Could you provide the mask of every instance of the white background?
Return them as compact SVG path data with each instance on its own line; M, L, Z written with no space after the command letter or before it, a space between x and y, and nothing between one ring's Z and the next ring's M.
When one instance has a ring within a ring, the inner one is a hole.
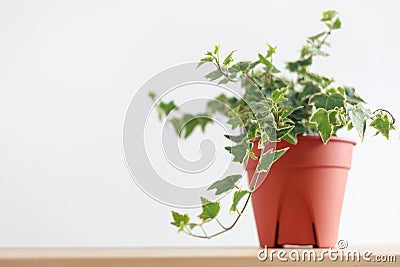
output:
M331 58L317 61L315 69L328 75L335 75L337 82L354 85L373 108L388 107L400 119L400 87L398 82L400 55L398 1L266 1L259 0L237 1L50 1L11 1L0 0L0 246L248 246L258 245L253 215L250 209L233 231L213 240L198 240L177 234L175 229L169 225L170 209L146 196L133 182L125 165L122 150L122 128L125 112L132 97L144 81L163 69L180 63L198 60L206 50L219 41L223 51L238 49L237 59L254 59L258 52L264 52L267 42L278 46L277 64L281 66L285 60L295 59L305 37L324 29L318 21L322 11L334 8L340 12L344 29L331 36ZM400 244L400 231L398 155L400 141L394 138L388 143L381 137L372 138L371 130L364 143L356 147L342 214L340 237L352 244Z

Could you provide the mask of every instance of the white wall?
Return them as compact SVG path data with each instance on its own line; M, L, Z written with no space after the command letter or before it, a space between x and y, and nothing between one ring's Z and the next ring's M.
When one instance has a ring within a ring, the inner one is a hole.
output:
M122 125L126 109L134 93L146 79L169 66L199 59L205 50L219 41L225 50L239 49L238 58L254 58L259 51L264 51L267 41L278 46L277 62L295 58L305 37L322 29L318 20L322 11L333 8L341 13L344 29L334 34L332 40L331 58L317 62L318 70L335 76L338 82L355 85L373 107L388 107L400 118L398 74L400 58L399 18L397 14L400 6L396 1L273 1L259 0L237 1L78 1L1 1L0 2L0 246L184 246L257 245L254 220L249 210L234 231L209 241L193 239L177 233L169 224L170 217L169 208L147 197L133 182L125 166L122 151ZM398 155L400 141L395 139L387 142L381 138L370 137L356 148L342 215L340 238L348 240L350 244L400 243L400 231Z

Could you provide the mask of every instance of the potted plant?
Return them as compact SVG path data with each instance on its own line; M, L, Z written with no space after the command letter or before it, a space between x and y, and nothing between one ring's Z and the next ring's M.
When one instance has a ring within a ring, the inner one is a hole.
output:
M325 57L329 55L323 49L328 46L327 39L332 32L341 28L341 21L336 11L330 10L323 13L321 20L327 29L306 39L305 45L301 49L299 59L286 63L286 68L292 75L290 79L284 76L273 63L273 57L277 49L269 44L266 53L258 55L257 60L234 62L232 50L222 61L218 44L200 60L199 67L204 64L214 64L216 69L206 76L209 80L223 84L240 82L244 90L243 98L229 97L223 94L208 103L206 112L199 117L188 113L170 120L178 135L188 137L197 125L203 129L213 121L204 117L211 117L218 112L226 115L232 128L241 127L242 133L236 136L225 136L236 144L226 148L233 156L233 161L245 164L250 183L249 189L239 189L236 185L242 175L231 175L213 183L208 189L219 195L232 191L233 196L230 208L237 216L231 225L225 227L217 218L221 208L219 202L201 198L202 212L198 216L197 222L190 219L188 214L183 214L173 211L171 224L177 227L179 231L195 237L210 238L217 236L233 228L251 199L253 204L260 242L261 246L277 247L285 244L310 245L317 247L333 247L337 239L339 221L348 171L351 165L352 151L355 141L336 136L339 129L355 129L362 141L368 125L378 133L388 139L390 131L395 130L395 120L391 113L384 109L378 109L372 112L353 87L333 85L333 79L312 72L310 68L315 57ZM173 102L165 103L161 101L156 105L159 113L168 115L176 106ZM221 231L212 234L206 233L203 226L211 221L221 226ZM268 172L268 178L259 186L264 179Z

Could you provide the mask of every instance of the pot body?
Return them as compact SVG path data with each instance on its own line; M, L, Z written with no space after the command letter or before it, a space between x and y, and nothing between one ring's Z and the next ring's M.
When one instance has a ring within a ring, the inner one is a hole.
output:
M342 138L332 137L325 146L319 136L299 136L297 146L282 140L276 144L276 149L290 148L271 168L267 174L264 181L252 195L252 202L259 236L260 246L277 247L288 244L293 245L312 245L316 247L334 247L337 241L340 217L347 177L351 164L352 153L355 142ZM246 169L250 180L254 175L258 160L249 159ZM252 151L258 156L260 152L255 143Z

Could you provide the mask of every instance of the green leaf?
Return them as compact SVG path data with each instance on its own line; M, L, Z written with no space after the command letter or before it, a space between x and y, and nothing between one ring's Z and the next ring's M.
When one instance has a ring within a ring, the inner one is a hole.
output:
M243 141L246 137L247 136L246 133L243 133L237 136L227 135L223 135L227 138L236 143L239 143Z
M324 31L322 32L317 34L309 37L310 40L316 40L323 36L328 32Z
M309 99L309 104L313 104L317 109L320 108L327 110L332 110L336 108L344 107L344 103L345 99L341 94L337 93L333 93L329 95L328 95L324 93L317 93L319 94L315 94Z
M345 91L346 99L347 102L352 104L365 103L365 102L356 92L354 88L350 87L344 87Z
M338 13L334 10L330 10L323 12L323 15L321 21L331 30L339 29L341 26L341 22L339 18L338 17Z
M199 126L199 121L198 119L193 117L192 119L186 121L184 125L185 133L184 138L187 138L193 131L198 124Z
M270 68L273 68L273 66L271 62L261 54L259 52L258 56L261 63Z
M340 126L341 124L341 122L339 118L339 112L336 110L331 110L329 111L328 112L329 122L330 122L332 126Z
M193 131L198 124L199 126L199 119L194 116L189 114L185 114L180 121L181 122L177 122L173 121L175 118L171 120L171 122L174 126L176 132L178 129L178 127L180 127L180 131L178 134L180 137L184 131L185 135L184 133L184 138L187 138Z
M275 150L273 161L273 163L275 162L284 155L289 148L289 147L286 148L278 150Z
M223 65L227 66L228 65L232 62L233 62L233 57L232 57L234 52L236 52L236 50L232 51L231 51L228 56L224 59L223 64Z
M209 115L202 115L197 117L198 125L202 126L201 127L202 132L206 131L205 130L206 125L209 123L213 123L213 120L209 117L207 116Z
M184 121L181 119L176 118L172 118L170 121L174 128L177 135L180 136L181 136L182 131L183 129Z
M345 89L342 87L338 87L337 90L337 92L341 94L342 96L346 96Z
M192 229L197 226L200 226L196 223L188 223L187 226L191 229Z
M230 211L235 212L237 211L237 206L242 198L246 195L250 193L250 191L246 190L237 190L239 191L235 191L233 197L233 202L230 208Z
M236 129L238 126L242 126L243 125L243 121L236 115L232 117L226 122L232 126L232 130Z
M310 56L305 59L301 60L300 60L293 62L288 62L287 65L287 69L292 72L294 72L299 71L300 67L306 67L312 65L312 63L313 61L311 56Z
M251 124L250 126L246 127L246 131L248 140L254 140L256 138L258 129L258 124Z
M209 187L206 189L209 190L216 189L215 195L219 195L223 193L227 192L235 188L236 184L242 177L243 176L238 174L236 175L231 175L221 180L215 182Z
M268 151L261 155L257 168L257 172L268 172L273 163L279 159L289 148L283 148L285 149L277 150L269 149Z
M270 71L271 73L276 74L282 72L274 66L273 67Z
M364 140L365 133L366 129L366 125L367 117L364 112L360 107L356 107L351 111L349 112L349 116L352 124L355 128L361 140Z
M354 127L354 125L350 122L347 126L347 130L349 131L353 129Z
M205 57L199 60L201 61L197 64L196 69L203 65L204 64L208 62L212 62L214 61L214 57L212 56L207 56Z
M258 77L254 76L252 77L254 81L259 87L263 87L263 83Z
M236 64L232 66L227 68L229 73L232 75L230 76L235 75L240 72L236 67L235 69Z
M337 11L333 10L327 10L329 11L324 11L322 15L321 21L331 21L338 15Z
M211 202L207 199L203 197L201 197L202 207L202 213L199 215L198 216L203 222L207 222L215 218L218 214L220 210L220 203L218 202Z
M221 113L225 114L225 110L228 108L226 104L224 102L217 99L213 99L215 100L210 100L207 104L207 110L212 114L217 112L221 112Z
M328 95L336 93L338 93L343 96L345 96L341 93L340 93L338 89L334 87L330 88L325 90L325 94Z
M249 143L246 141L247 142L243 142L235 146L229 147L225 147L225 149L231 153L234 156L233 161L236 162L243 163L247 158L249 150L250 151L249 147Z
M332 29L340 29L341 27L341 21L338 17L333 24L332 27Z
M249 152L249 157L254 160L257 160L258 158L254 152L252 151Z
M298 110L300 110L304 108L304 106L299 106L295 108L293 108L290 106L285 106L283 109L279 110L279 118L281 119L285 119L294 112Z
M299 100L303 101L308 100L309 97L315 94L320 93L321 93L321 88L312 82L309 82L305 83L303 90L299 93L298 98Z
M219 53L220 45L218 44L217 43L214 47L214 54L218 54Z
M249 67L250 69L254 69L259 63L260 65L260 61L258 59L257 61L251 62L250 63Z
M293 125L289 125L289 126L282 127L277 129L276 132L276 138L277 140L275 141L280 141L280 139L287 135L289 133L294 129L294 126Z
M148 94L149 97L154 101L156 97L156 94L154 92L150 91Z
M177 108L177 107L173 101L168 102L170 103L160 102L158 105L159 111L163 112L166 116L168 116L170 112L176 108Z
M267 152L261 155L257 168L257 172L266 172L269 170L273 163L274 155L273 149L269 149Z
M284 140L292 144L296 144L295 145L297 144L297 139L296 135L292 132L290 132L282 138Z
M237 70L237 71L246 72L249 70L250 66L250 62L240 61L242 62L238 62L231 67Z
M387 114L378 114L376 117L375 116L370 124L370 126L371 126L377 130L377 131L376 135L380 133L381 134L387 139L389 139L389 132L391 128L391 123L389 118Z
M306 78L311 80L312 81L317 83L319 87L325 88L329 86L334 80L333 78L330 78L313 73L306 71L308 72L303 72L302 75L304 75Z
M211 118L204 114L199 114L195 116L190 114L184 114L182 118L172 118L170 121L174 128L178 136L182 136L183 132L184 134L184 138L185 138L189 137L194 130L198 125L201 126L202 131L204 132L206 125L213 122Z
M218 79L224 75L218 70L214 70L216 71L213 71L207 74L205 77L206 78L210 81L214 81L214 80Z
M177 212L173 211L172 212L173 222L172 220L171 224L177 227L179 232L184 230L184 227L188 224L190 219L188 214L181 214Z
M331 136L333 131L333 127L329 121L329 114L327 110L320 108L311 116L310 122L318 124L317 125L318 132L319 132L324 143L325 144L326 144Z
M288 100L285 96L286 91L287 93L288 88L286 87L283 88L274 90L272 94L272 100L277 104Z
M226 78L222 79L217 83L220 84L225 84L229 83L229 80Z
M299 65L297 66L306 67L312 65L313 59L312 61L312 57L309 57L303 60L298 60L296 63Z
M260 139L258 143L258 149L263 149L265 147L265 143L268 141L269 141L269 137L267 133L266 132L262 132L261 135Z
M268 48L267 54L267 58L269 58L274 54L276 53L276 47L274 47L269 44L267 44Z

